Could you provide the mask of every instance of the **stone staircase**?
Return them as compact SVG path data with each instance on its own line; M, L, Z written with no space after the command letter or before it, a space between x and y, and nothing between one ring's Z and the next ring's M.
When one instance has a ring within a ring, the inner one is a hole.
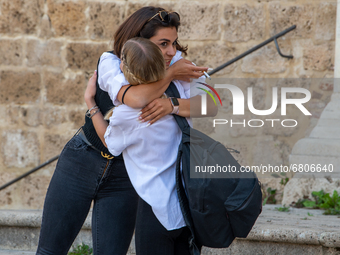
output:
M303 255L340 255L340 218L336 216L323 215L323 210L302 209L290 208L290 212L280 212L275 209L281 205L265 205L263 211L252 230L246 239L236 239L229 248L223 249L212 249L204 247L202 250L202 255ZM41 211L0 210L0 255L33 255L37 246L41 217ZM91 232L90 228L91 216L89 215L80 233L74 243L75 246L82 243L87 244L91 246ZM127 255L135 255L134 242L133 240Z

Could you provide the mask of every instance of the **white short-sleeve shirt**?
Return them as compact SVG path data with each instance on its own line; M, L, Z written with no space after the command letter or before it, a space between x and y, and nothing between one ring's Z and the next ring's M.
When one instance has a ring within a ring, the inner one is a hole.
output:
M134 109L126 105L120 105L113 110L109 125L104 136L109 151L114 155L118 155L122 152L127 171L132 184L140 197L151 206L156 217L167 230L177 229L185 226L185 222L181 210L176 190L176 184L175 175L177 154L182 135L181 131L172 115L165 116L148 127L146 123L141 123L137 120L140 109ZM186 98L183 88L179 82L174 82L182 98Z
M182 135L181 131L172 115L168 115L163 117L152 125L147 126L147 123L140 123L137 116L141 109L134 109L126 105L121 105L117 99L117 95L120 88L128 83L120 69L120 59L116 56L110 53L104 53L101 58L99 66L99 86L105 91L107 91L114 104L119 106L114 109L110 121L109 125L104 136L109 151L114 155L118 155L122 153L127 171L132 184L139 196L151 206L156 217L167 230L172 230L180 228L186 225L181 211L176 189L175 173L178 148ZM174 83L180 94L181 98L185 99L190 98L190 83L175 80ZM173 63L181 59L181 52L178 51L173 59ZM192 123L188 117L189 123Z

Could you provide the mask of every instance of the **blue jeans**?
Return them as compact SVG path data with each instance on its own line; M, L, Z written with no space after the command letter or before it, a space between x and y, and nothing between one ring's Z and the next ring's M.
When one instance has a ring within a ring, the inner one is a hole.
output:
M101 154L88 145L78 136L74 136L66 145L61 154L47 192L44 205L41 229L38 248L36 255L63 255L67 253L80 230L90 209L92 201L94 201L92 217L92 233L94 254L101 255L113 254L117 255L126 254L134 231L138 201L138 197L129 179L122 159L113 159L109 160L101 156Z

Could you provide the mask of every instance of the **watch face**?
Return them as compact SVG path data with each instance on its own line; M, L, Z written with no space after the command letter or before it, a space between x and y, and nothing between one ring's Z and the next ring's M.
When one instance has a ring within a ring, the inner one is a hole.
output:
M171 98L172 102L174 106L178 106L179 104L178 100L176 99L178 98Z

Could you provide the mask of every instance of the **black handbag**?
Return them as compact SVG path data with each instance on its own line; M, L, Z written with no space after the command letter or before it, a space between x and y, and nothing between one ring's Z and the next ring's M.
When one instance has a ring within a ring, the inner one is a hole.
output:
M242 169L240 165L225 146L201 132L190 127L186 118L177 115L173 115L182 131L182 139L179 146L176 167L176 187L183 215L187 225L193 234L190 243L192 254L199 254L199 247L202 245L214 248L221 248L228 247L236 237L246 237L252 228L255 222L262 210L262 196L261 187L257 177L253 172ZM195 171L197 166L204 168L210 166L232 166L233 172L222 173L224 178L212 178L207 174L202 173L202 178L191 178L190 173ZM180 98L179 93L175 85L172 82L165 93L169 96Z

